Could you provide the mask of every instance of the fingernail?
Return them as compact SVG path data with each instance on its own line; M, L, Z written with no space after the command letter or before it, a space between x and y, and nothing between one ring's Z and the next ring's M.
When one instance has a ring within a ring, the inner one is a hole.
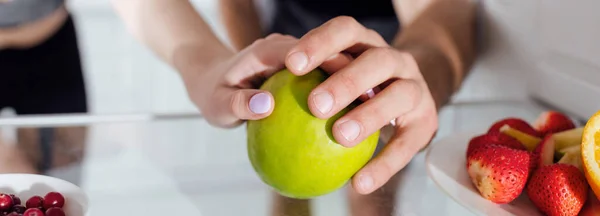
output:
M306 68L308 63L308 56L303 52L296 52L290 55L289 55L288 59L291 67L297 71L300 71Z
M271 101L267 93L258 93L251 97L251 98L249 102L249 107L252 112L256 114L263 114L268 112L269 110L271 105Z
M360 176L358 182L358 187L363 191L368 191L372 188L373 184L373 179L368 175L364 174Z
M316 94L313 98L313 102L316 107L322 114L326 114L332 109L333 103L333 98L331 94L327 92L323 92Z
M349 120L339 125L339 128L340 132L344 138L348 141L352 141L357 138L360 132L360 127L356 121L352 120Z

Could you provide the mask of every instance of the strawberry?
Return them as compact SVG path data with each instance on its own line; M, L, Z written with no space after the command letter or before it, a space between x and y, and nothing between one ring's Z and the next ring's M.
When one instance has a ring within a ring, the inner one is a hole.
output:
M505 125L508 125L513 128L517 130L527 134L535 137L539 137L539 135L538 131L533 128L529 123L521 119L517 118L505 118L495 123L489 128L488 133L495 132L499 132L501 128Z
M594 195L593 191L589 191L588 194L588 198L586 202L582 208L579 214L579 216L600 216L600 202L596 196Z
M512 149L508 147L499 145L484 145L473 150L467 159L467 167L468 173L474 185L483 197L495 203L501 204L510 202L519 196L525 188L526 182L529 174L530 158L529 152L524 150Z
M483 134L475 137L470 140L467 150L467 156L471 154L473 150L482 146L491 145L500 145L505 146L512 149L526 150L525 146L521 144L518 140L510 136L503 133L497 132L493 132L491 133Z
M526 191L530 199L539 210L545 214L551 216L556 215L567 216L571 215L573 216L578 215L588 196L588 186L584 174L579 169L572 165L568 164L554 164L543 166L537 169L533 174L527 186Z
M537 167L541 167L545 165L550 165L554 163L555 144L554 137L550 134L549 134L541 141L531 154L532 160L531 168L532 170L530 171L534 171Z
M555 111L547 111L542 113L534 123L533 128L537 130L540 135L544 136L550 133L556 133L568 130L575 129L575 124L569 117L562 113Z

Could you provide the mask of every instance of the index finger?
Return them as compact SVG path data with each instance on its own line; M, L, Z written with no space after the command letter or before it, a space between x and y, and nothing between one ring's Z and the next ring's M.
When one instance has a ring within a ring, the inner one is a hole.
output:
M297 75L304 75L317 67L334 54L344 51L355 54L360 53L369 48L374 47L384 47L388 45L384 39L376 32L366 28L356 21L354 18L346 16L339 16L327 22L321 26L310 31L299 40L298 44L289 51L286 60L286 67L293 73Z

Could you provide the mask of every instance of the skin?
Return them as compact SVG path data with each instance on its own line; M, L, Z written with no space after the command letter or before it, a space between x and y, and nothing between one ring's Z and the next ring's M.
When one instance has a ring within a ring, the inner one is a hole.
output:
M366 28L350 17L343 16L337 17L310 31L287 53L286 66L295 74L302 75L321 65L323 61L342 52L351 53L354 57L348 57L328 72L333 74L322 84L313 90L309 99L309 107L314 115L321 118L330 117L372 88L384 89L374 97L340 119L334 125L334 136L342 145L351 147L375 131L386 126L391 118L396 120L396 126L392 136L383 152L357 174L353 181L354 188L361 194L368 194L383 185L393 175L408 163L413 156L429 142L437 128L437 110L446 104L452 94L457 90L468 71L475 56L473 23L474 19L474 5L467 0L431 1L396 1L395 5L400 18L404 18L405 27L392 44L388 44L375 32ZM351 121L359 125L359 134L354 138L343 135L343 123ZM327 94L333 99L332 105L323 107L319 94ZM228 24L242 24L246 19L240 15L228 18ZM361 76L362 71L371 71L369 76ZM415 9L413 13L406 12L405 7ZM228 0L223 0L222 5L231 4Z
M0 28L0 50L8 48L12 48L23 49L35 46L46 40L54 34L62 25L66 21L68 14L65 6L63 6L48 16L39 20L19 26L7 28Z
M0 28L0 50L5 49L27 49L41 44L57 32L67 19L68 13L65 4L45 18L14 27L6 28ZM41 161L41 152L39 140L40 131L36 128L19 128L17 131L17 145L11 145L5 139L0 139L0 150L5 156L0 157L0 173L40 173L35 165ZM54 160L50 166L53 167L61 167L78 162L83 158L84 146L87 133L87 127L66 127L62 128L57 128L54 135L54 152L51 153Z
M257 39L263 37L259 20L254 0L219 0L219 6L221 19L224 24L230 40L234 49L240 50L250 45Z
M366 137L375 130L383 128L384 133L383 137L387 144L383 151L366 166L354 176L352 183L353 189L350 193L351 206L361 206L351 209L353 215L390 215L393 210L392 205L381 205L381 198L392 202L397 181L388 181L411 160L414 155L428 144L437 129L437 113L440 107L445 105L463 82L476 56L474 44L474 15L475 7L471 2L464 0L441 1L433 0L410 1L406 0L396 0L394 3L397 14L404 27L392 44L387 45L377 33L363 27L351 17L337 17L306 34L290 51L285 65L295 74L302 75L319 66L324 60L341 52L352 53L355 58L349 57L338 62L334 68L324 68L333 75L312 92L309 98L309 106L315 117L328 118L343 108L370 89L384 89L375 97L365 102L357 108L340 119L334 125L334 136L342 145L351 147ZM240 28L233 30L233 26L256 25L258 21L242 16L249 13L249 7L239 7L240 13L228 11L229 16L225 20L230 37L239 50L245 45L244 41L252 41L256 36L255 29ZM359 125L359 133L354 139L347 139L343 134L343 123L353 122ZM329 94L333 101L331 106L320 107L318 94ZM291 205L287 199L279 197L275 199L279 206ZM221 0L222 8L241 1ZM395 119L396 127L388 125L389 119ZM370 76L362 76L360 72L371 70ZM378 208L378 206L388 206L388 208Z
M426 0L422 2L403 0L395 1L396 8L405 25L392 44L387 44L377 33L362 26L351 17L337 17L311 31L300 39L275 34L258 40L255 26L259 26L256 12L234 10L249 9L248 2L237 3L223 0L222 5L239 5L230 7L223 13L229 34L235 47L231 49L218 39L188 1L156 0L132 0L126 1L112 0L115 8L134 37L145 44L159 57L174 68L181 76L190 97L210 124L219 127L235 127L250 119L259 119L268 116L273 106L271 95L271 107L266 113L254 113L249 107L249 100L260 91L255 89L261 81L277 70L287 66L294 74L302 75L319 66L333 75L329 79L313 90L308 102L311 112L317 117L328 118L357 98L365 100L360 106L337 121L333 129L335 139L344 146L351 147L374 131L381 128L388 134L383 136L388 143L381 153L355 175L352 181L353 196L370 194L375 195L392 196L377 192L422 149L429 143L437 128L437 112L460 86L467 74L476 55L474 44L474 15L475 7L470 0ZM354 122L359 130L354 136L348 136L347 124ZM363 93L374 88L378 95L366 101ZM323 106L323 98L316 95L330 95L332 106ZM367 76L360 73L366 70L374 71ZM388 125L392 119L397 123L394 127ZM250 27L244 28L233 28L238 24Z

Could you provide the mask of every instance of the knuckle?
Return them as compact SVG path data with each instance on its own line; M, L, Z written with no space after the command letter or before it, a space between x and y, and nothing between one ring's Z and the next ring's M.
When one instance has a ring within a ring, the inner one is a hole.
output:
M406 80L404 80L404 89L401 91L404 91L407 96L408 100L406 101L408 102L410 107L413 108L416 106L417 106L418 102L419 95L420 90L418 86L415 82Z
M229 103L229 107L232 113L238 118L242 116L243 112L243 107L239 105L243 104L244 98L244 97L242 93L243 92L237 91L231 96Z
M361 122L362 122L366 129L370 131L379 128L391 120L389 119L394 118L388 114L391 112L385 110L390 107L385 106L381 106L378 104L371 104L371 106L365 109L361 110L360 114L356 118Z
M373 72L382 73L386 77L392 77L396 70L396 64L393 56L394 56L392 49L385 48L375 47L377 48L372 48L365 51L361 56L364 56L366 62L367 61L372 62L377 65L378 70L374 70Z
M275 39L283 37L283 35L279 33L272 33L268 35L265 39L269 40L271 39Z
M337 91L354 93L358 90L356 81L355 81L353 76L350 75L352 74L346 73L339 73L338 77L337 81L338 80L340 85L339 87L337 86L331 89L333 90L337 90Z
M381 162L380 164L382 171L385 177L386 180L395 174L394 165L393 165L395 161L394 160L392 157L383 157ZM395 145L394 148L396 148ZM401 158L400 160L402 160Z
M387 48L380 47L376 47L369 50L370 51L371 51L374 58L379 59L384 63L387 64L392 64L395 60L393 57L393 52L391 49Z
M376 31L372 29L366 29L366 33L367 38L374 40L376 40L379 44L383 45L387 45L387 43L380 34Z
M329 25L330 28L335 29L338 31L343 31L348 33L344 36L346 36L352 39L356 39L361 31L365 29L355 18L348 16L338 16L330 21Z
M412 99L416 99L419 95L420 97L420 92L421 90L419 84L412 80L404 80L406 84L406 92L414 98Z
M333 25L348 26L352 26L358 24L357 20L354 18L350 16L339 16L335 18L333 18L331 24Z
M288 39L297 39L297 38L291 35L286 35L288 34L282 36L285 38Z
M428 111L423 113L421 116L424 121L425 121L425 125L428 125L432 133L438 129L439 125L439 123L436 110L435 112L433 109L432 111Z
M250 45L253 46L259 46L263 44L265 44L263 43L267 40L265 38L261 38L256 40Z
M406 80L398 80L388 86L393 94L400 95L400 97L404 99L401 101L402 105L403 106L408 107L409 110L413 110L416 105L416 100L418 92L418 88L413 82Z

